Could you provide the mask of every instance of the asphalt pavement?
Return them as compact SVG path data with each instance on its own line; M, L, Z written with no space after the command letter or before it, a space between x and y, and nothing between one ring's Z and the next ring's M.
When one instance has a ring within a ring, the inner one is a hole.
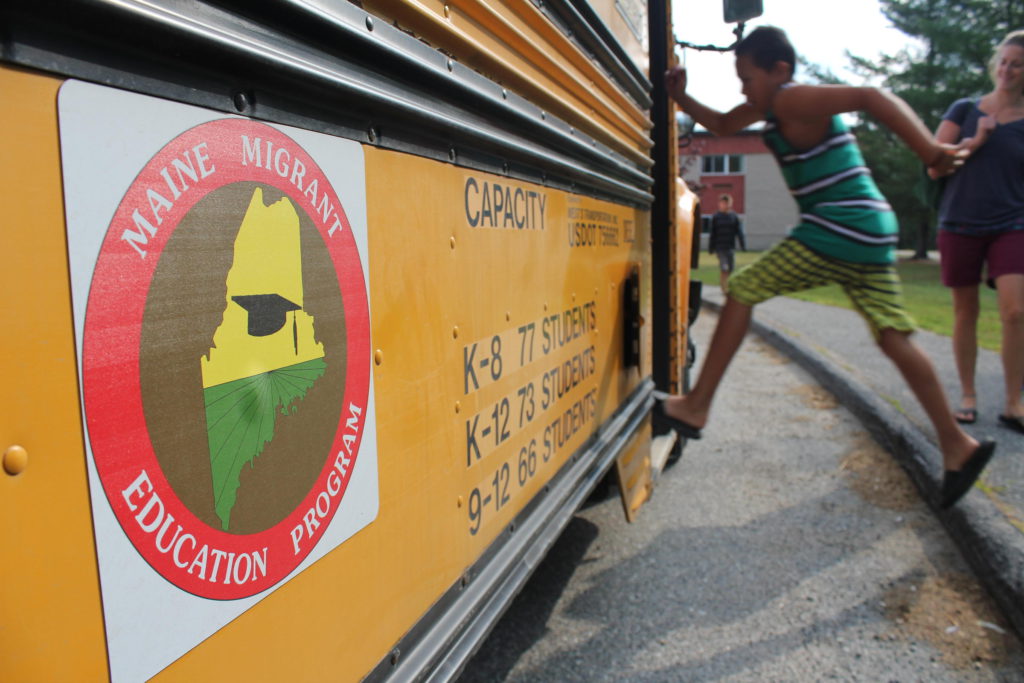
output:
M1019 634L1024 634L1024 435L998 425L1004 393L1000 354L980 348L977 367L979 421L964 428L977 438L990 437L998 442L996 454L973 491L947 512L937 510L937 493L942 474L940 456L929 421L899 373L875 345L864 321L853 311L779 296L756 307L751 330L802 366L851 411L906 470L975 571ZM950 339L921 329L913 337L934 363L954 407L960 396ZM705 288L705 304L715 310L724 300L719 288Z
M652 499L628 525L616 495L592 501L577 514L466 669L460 682L584 682L783 681L1024 682L1024 648L930 507L922 499L908 477L856 417L799 364L752 334L738 353L724 381L703 439L687 443L680 459L659 477ZM704 313L693 330L700 349L705 349L716 316ZM847 333L870 344L868 333L848 326Z

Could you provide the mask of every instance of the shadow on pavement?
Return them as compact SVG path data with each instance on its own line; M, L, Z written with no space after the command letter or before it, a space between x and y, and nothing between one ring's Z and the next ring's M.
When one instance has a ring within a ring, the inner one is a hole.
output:
M492 633L466 666L459 683L489 683L505 680L524 652L549 632L549 619L566 586L581 563L591 545L598 537L599 527L585 519L577 516L572 519L523 589L512 603Z

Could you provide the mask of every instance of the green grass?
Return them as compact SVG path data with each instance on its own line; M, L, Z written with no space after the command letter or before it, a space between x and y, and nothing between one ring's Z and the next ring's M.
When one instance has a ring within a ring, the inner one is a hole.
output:
M950 291L941 284L938 260L923 262L900 262L897 266L903 284L905 305L921 328L947 336L952 335L953 313ZM981 309L978 326L978 342L981 347L998 351L1001 344L1001 329L995 291L983 285L980 289ZM826 305L851 308L850 302L838 286L832 285L790 295L794 298ZM700 267L693 272L695 278L705 283L719 286L718 262L715 256L702 252L700 258ZM736 268L752 262L759 256L760 252L736 252Z

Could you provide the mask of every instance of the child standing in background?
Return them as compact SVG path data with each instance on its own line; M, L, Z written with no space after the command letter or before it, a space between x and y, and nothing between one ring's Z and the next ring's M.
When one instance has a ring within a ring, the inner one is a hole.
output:
M722 194L718 203L718 210L712 217L708 245L709 253L717 255L719 264L721 290L726 293L728 278L735 268L735 258L734 254L737 240L742 250L746 250L745 238L741 222L738 216L732 209L733 200L730 194Z
M904 101L877 88L794 84L792 80L797 56L784 31L771 27L758 27L736 47L736 70L747 102L723 114L702 104L686 93L686 70L676 66L665 75L668 94L691 116L714 134L729 135L764 120L763 137L779 164L787 184L800 209L800 221L787 238L730 278L728 294L697 382L688 395L667 397L656 403L654 415L685 436L696 440L707 422L715 392L748 329L753 306L774 296L837 282L867 322L881 350L896 365L936 429L944 470L939 505L948 509L969 490L993 454L996 444L989 440L980 443L958 427L931 361L908 337L916 325L903 308L899 278L894 265L898 228L893 212L875 184L853 136L838 114L865 110L900 137L936 174L947 174L963 163L966 151L936 141Z

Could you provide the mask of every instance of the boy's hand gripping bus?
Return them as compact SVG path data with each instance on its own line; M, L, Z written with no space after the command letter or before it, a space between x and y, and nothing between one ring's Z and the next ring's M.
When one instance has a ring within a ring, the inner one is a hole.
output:
M287 0L261 4L228 0L12 0L1 7L0 120L4 338L0 346L0 447L5 472L0 473L0 678L7 680L268 680L449 679L456 674L596 482L617 468L628 516L647 498L664 440L653 441L649 415L654 387L678 391L685 376L690 264L698 205L676 176L674 125L660 80L672 52L666 3L497 0L453 2Z

